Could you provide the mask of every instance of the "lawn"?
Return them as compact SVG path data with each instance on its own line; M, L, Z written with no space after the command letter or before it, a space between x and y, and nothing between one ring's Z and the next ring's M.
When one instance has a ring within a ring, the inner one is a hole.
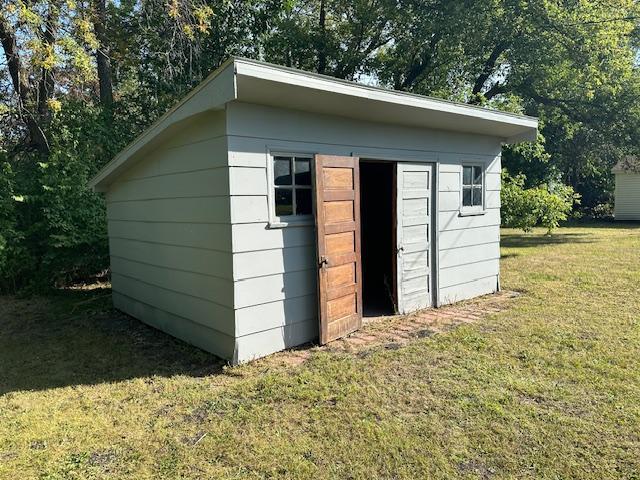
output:
M228 369L213 357L109 310L109 290L77 290L37 299L0 298L0 479L150 478L408 478L640 478L640 225L593 224L561 229L552 236L503 232L502 288L523 292L505 311L432 337L416 339L399 349L373 348L367 356L318 349L300 366L284 366L270 359Z

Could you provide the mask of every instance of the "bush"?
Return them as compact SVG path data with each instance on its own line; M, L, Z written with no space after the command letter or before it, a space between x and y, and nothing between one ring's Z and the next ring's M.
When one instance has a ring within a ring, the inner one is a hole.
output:
M579 197L574 191L572 187L558 183L551 185L543 185L531 188L525 188L526 177L521 174L512 177L503 169L501 198L502 208L501 212L503 226L521 229L526 232L530 231L536 226L541 226L547 229L547 234L551 234L553 230L559 226L560 222L567 219L575 204L579 203Z
M46 159L34 152L23 152L10 158L0 152L0 291L13 291L26 288L39 290L85 278L108 268L108 251L104 199L90 190L87 185L88 181L107 160L121 147L123 142L114 134L110 118L99 109L88 105L67 103L55 116L50 127L51 150Z

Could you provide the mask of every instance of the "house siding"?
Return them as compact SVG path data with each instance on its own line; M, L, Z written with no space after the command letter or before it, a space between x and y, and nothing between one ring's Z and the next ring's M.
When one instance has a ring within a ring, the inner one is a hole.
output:
M146 154L111 185L106 196L114 305L119 309L153 326L222 357L232 359L235 348L234 288L233 280L229 178L224 112L212 112L187 121L181 130Z
M268 181L267 160L269 151L355 155L365 158L438 163L438 245L440 303L448 303L496 291L499 277L500 175L501 139L469 134L436 131L361 121L236 102L227 105L227 139L229 161L231 241L236 330L236 360L243 361L316 339L318 332L317 309L317 291L314 229L312 225L269 229ZM486 183L486 211L484 215L469 217L459 216L462 165L466 162L485 165Z
M640 220L640 174L624 173L617 173L615 177L616 178L615 195L615 202L614 215L616 220Z

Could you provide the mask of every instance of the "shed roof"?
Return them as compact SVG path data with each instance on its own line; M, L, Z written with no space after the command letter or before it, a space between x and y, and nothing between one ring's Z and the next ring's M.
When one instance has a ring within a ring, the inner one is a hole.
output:
M337 115L345 117L408 126L487 135L500 138L505 144L536 139L538 120L533 117L508 113L419 95L363 85L349 81L248 59L232 57L153 124L122 151L91 180L90 185L98 191L102 191L144 151L161 136L165 136L189 118L211 110L221 110L229 102L238 101L312 112Z
M640 174L640 157L632 156L627 156L621 160L613 167L612 172L615 173L633 173Z

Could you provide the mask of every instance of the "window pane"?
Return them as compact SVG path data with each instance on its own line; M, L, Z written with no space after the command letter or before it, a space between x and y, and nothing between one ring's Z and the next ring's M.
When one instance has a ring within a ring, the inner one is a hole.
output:
M473 206L482 206L482 187L474 187L473 190Z
M275 185L291 185L292 181L291 172L291 157L274 157L274 181Z
M473 169L473 173L474 173L473 177L473 181L474 185L482 185L482 168L479 166L474 166Z
M471 185L472 183L472 167L468 166L463 166L463 185Z
M304 159L296 158L295 163L295 181L296 185L311 185L310 159Z
M275 188L275 204L276 216L284 216L293 214L292 195L292 189L284 188Z
M468 207L472 206L472 195L471 188L469 187L463 187L463 205L464 207Z
M296 189L296 215L308 215L312 213L312 202L311 189Z

